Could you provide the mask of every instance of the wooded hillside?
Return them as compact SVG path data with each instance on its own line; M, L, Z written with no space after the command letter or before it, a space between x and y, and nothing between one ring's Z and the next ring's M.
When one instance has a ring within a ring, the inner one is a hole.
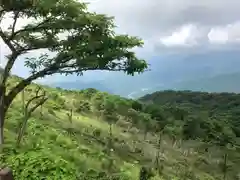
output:
M1 159L1 163L12 168L16 179L40 180L43 176L46 177L66 180L73 179L112 179L139 179L139 176L151 176L155 180L180 179L198 179L202 180L209 179L222 179L226 176L230 180L235 180L239 174L238 168L240 164L240 153L234 128L229 122L234 121L226 118L233 116L232 111L226 112L219 107L215 107L212 116L208 115L209 110L205 107L197 108L189 103L185 106L175 103L167 103L167 97L160 105L143 103L91 89L75 91L42 87L46 93L48 99L43 106L35 110L29 119L21 141L18 140L21 124L25 120L22 108L23 96L26 102L33 97L38 86L32 83L23 94L19 95L11 107L7 117L5 132L6 144ZM174 101L171 98L174 93L182 93L190 96L191 92L163 92L169 95L169 102ZM9 83L11 87L20 80L14 76ZM224 96L218 94L217 97L227 102ZM148 174L141 173L145 168ZM210 108L211 97L209 103L205 102Z

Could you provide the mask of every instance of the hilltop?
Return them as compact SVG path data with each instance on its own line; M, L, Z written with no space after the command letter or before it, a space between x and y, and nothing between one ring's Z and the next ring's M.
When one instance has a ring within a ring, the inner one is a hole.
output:
M23 116L21 94L17 98L11 107L7 117L5 132L6 140L5 154L1 156L1 163L11 167L14 171L16 180L30 179L37 180L46 177L53 179L78 179L79 175L83 179L108 179L113 176L117 179L138 179L139 173L142 166L158 167L154 171L154 179L158 180L177 179L220 179L224 174L222 169L223 155L227 153L229 155L227 161L228 170L227 176L229 180L234 180L238 174L239 159L240 155L236 142L234 148L225 148L225 139L231 144L237 140L236 135L225 120L220 124L212 119L214 115L218 121L220 117L227 118L233 114L237 120L238 116L231 110L224 116L226 111L220 106L215 106L221 102L239 110L236 98L240 99L240 95L234 94L216 94L205 99L205 104L197 104L202 107L211 102L215 101L214 111L218 112L201 122L201 129L206 135L202 136L189 126L193 120L201 119L198 113L191 117L191 111L172 97L177 96L185 103L189 102L188 107L198 111L191 101L192 97L205 97L202 93L183 92L165 92L162 102L154 95L155 104L143 103L91 89L87 89L80 91L66 90L42 86L47 93L49 98L42 108L38 108L29 119L24 137L20 147L16 148L16 140L19 124ZM32 84L25 89L25 96L26 100L34 95L37 84ZM11 86L20 80L13 76L8 84ZM151 95L141 98L141 101L150 101ZM212 112L210 105L205 108L205 112ZM167 101L176 103L168 104ZM181 93L185 95L181 97Z

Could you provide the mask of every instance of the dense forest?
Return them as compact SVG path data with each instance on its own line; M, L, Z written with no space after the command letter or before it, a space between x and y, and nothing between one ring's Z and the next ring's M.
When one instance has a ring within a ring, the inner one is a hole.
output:
M222 144L228 143L236 145L240 144L239 143L240 131L240 123L239 119L240 111L240 95L233 93L206 93L202 92L180 91L164 91L160 92L156 92L152 94L145 95L144 97L140 98L141 101L160 106L170 107L177 108L181 109L182 118L185 123L184 127L189 129L187 137L190 138L201 138L202 140L213 141Z

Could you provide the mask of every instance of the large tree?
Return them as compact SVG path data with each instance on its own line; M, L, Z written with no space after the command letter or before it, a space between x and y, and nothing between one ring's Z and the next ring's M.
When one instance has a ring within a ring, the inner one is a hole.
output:
M137 58L132 50L135 47L140 47L144 44L139 38L126 35L118 35L114 33L114 29L113 18L105 15L88 12L86 4L75 0L7 0L0 0L0 20L3 20L5 17L11 15L12 23L5 32L3 29L3 23L0 21L0 37L10 50L10 52L7 57L7 62L1 78L0 89L0 144L3 144L3 130L6 112L16 95L20 92L34 80L40 78L58 73L67 75L74 73L78 75L82 75L83 71L92 70L122 71L132 75L137 72L143 72L147 67L146 62ZM27 78L23 79L13 88L6 92L6 83L9 77L10 72L15 62L19 60L18 56L37 50L39 51L44 49L51 53L34 58L25 59L25 65L31 69L31 75ZM31 20L27 24L21 27L17 27L18 21L24 18Z

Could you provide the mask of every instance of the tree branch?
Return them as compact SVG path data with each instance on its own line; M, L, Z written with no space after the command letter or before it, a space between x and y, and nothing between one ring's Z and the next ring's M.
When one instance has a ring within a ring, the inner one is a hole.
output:
M0 24L4 16L4 11L6 10L3 9L1 10L0 11Z
M6 83L7 79L9 76L11 70L19 54L17 53L13 53L8 60L8 61L5 68L4 69L3 77L2 81L3 85Z
M117 69L107 68L97 68L94 67L90 68L81 68L81 70L75 69L77 70L58 70L57 72L61 74L67 73L71 74L72 73L80 73L81 75L81 71L96 70L96 69L99 70L114 71L121 71L125 69L121 68Z
M42 97L45 97L46 96L46 92L40 87L38 87L38 89L36 91L36 95L32 98L29 100L28 101L25 107L27 109L28 109L31 102ZM43 94L41 95L39 95L40 90L43 90Z
M9 59L8 60L8 61L4 70L3 76L2 79L2 85L5 85L7 79L9 75L10 70L12 69L13 65L19 54L19 52L17 52L15 48L12 44L7 36L8 35L5 35L3 31L0 28L0 36L3 40L5 44L9 47L12 52L12 53Z
M35 96L29 100L28 101L25 107L25 109L28 109L31 102L37 99L40 99L41 98L40 102L39 102L34 106L28 110L28 114L31 115L32 112L35 111L36 108L43 104L44 104L44 103L48 98L46 96L46 91L44 91L43 88L42 89L39 85L38 88L37 88ZM43 94L39 95L41 89L42 90L43 90Z
M38 78L43 77L47 75L50 75L55 73L56 66L52 65L52 66L36 73L32 75L25 79L24 79L13 88L11 90L7 95L5 99L6 108L8 108L12 102L15 97L16 97L19 92L20 92L34 80Z
M32 32L40 30L45 28L47 27L42 27L42 25L43 25L51 20L49 17L48 19L46 19L40 23L33 27L27 27L23 29L21 29L15 32L11 35L9 39L12 40L19 34L23 32L30 32L30 31Z
M30 109L29 110L28 114L29 113L30 114L35 111L38 107L44 104L48 99L47 97L43 98L42 98L39 103L38 103ZM42 95L42 97L43 97L43 96Z
M30 118L32 113L40 106L45 103L45 102L48 98L45 96L46 92L39 86L36 91L36 95L33 98L29 99L27 103L24 108L24 119L22 123L22 125L20 125L20 127L17 139L17 146L19 146L23 136L26 129L28 119ZM32 101L36 99L40 99L41 97L41 100L34 105L34 106L29 109L29 106ZM43 90L43 94L42 95L38 95L41 89Z
M18 11L14 13L14 20L12 28L12 32L10 37L13 36L14 32L15 34L15 29L18 17L20 12Z
M6 36L2 30L1 28L0 30L0 36L3 40L5 44L9 47L12 52L16 52L15 48L11 43L9 37L7 37L7 34Z

